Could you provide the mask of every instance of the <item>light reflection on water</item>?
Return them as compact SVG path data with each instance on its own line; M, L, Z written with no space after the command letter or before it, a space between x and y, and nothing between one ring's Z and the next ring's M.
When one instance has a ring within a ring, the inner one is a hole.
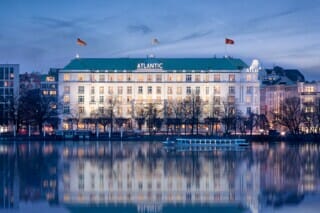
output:
M206 212L210 211L237 212L249 211L254 212L261 212L265 209L284 208L291 205L299 206L307 195L314 196L320 192L320 145L311 143L295 145L280 143L270 145L254 143L248 149L214 150L199 151L169 150L163 148L161 143L119 142L79 142L57 143L32 142L33 143L0 144L0 171L2 178L0 185L0 209L11 209L24 211L22 203L27 202L45 201L49 204L47 209L61 207L67 212L92 211L113 212L117 211L130 212Z

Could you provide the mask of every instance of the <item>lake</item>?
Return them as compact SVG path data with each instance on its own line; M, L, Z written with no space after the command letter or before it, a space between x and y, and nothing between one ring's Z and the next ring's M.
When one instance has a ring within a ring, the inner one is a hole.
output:
M252 143L248 148L215 148L198 151L185 149L167 149L159 142L71 142L13 142L0 144L0 212L99 212L172 212L176 213L207 212L250 212L254 213L263 212L317 212L320 208L320 145L316 143Z

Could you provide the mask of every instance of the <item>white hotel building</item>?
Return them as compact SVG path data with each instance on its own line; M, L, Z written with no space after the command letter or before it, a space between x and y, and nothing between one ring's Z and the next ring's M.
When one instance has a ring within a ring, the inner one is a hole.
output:
M204 108L201 119L207 117L213 104L223 107L223 103L227 102L235 104L236 108L245 115L249 112L259 113L260 95L257 64L253 64L250 68L240 59L230 58L75 58L66 67L59 71L59 96L62 100L63 104L63 112L61 115L61 129L74 129L66 120L73 114L81 115L82 118L89 117L93 113L98 112L103 113L108 107L110 100L117 100L116 116L127 118L134 118L135 113L134 111L139 104L152 103L156 103L162 107L167 103L177 101L181 101L193 94L200 95Z

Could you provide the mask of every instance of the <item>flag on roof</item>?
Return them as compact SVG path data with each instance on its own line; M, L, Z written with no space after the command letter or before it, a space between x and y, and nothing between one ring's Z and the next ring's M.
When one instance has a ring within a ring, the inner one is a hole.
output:
M153 38L151 42L153 44L151 45L156 45L160 43L158 39L157 38Z
M225 44L229 44L233 45L235 43L234 40L227 38L225 38Z
M77 38L77 44L81 46L86 46L87 44L87 43L79 38Z

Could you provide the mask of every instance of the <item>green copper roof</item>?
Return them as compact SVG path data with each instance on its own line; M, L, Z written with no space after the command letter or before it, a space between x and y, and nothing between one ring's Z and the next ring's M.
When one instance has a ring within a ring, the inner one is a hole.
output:
M127 70L136 70L138 65L142 63L146 64L151 63L162 63L163 70L240 70L249 67L241 59L229 58L78 58L73 60L62 70Z

